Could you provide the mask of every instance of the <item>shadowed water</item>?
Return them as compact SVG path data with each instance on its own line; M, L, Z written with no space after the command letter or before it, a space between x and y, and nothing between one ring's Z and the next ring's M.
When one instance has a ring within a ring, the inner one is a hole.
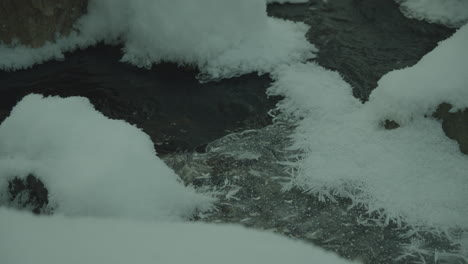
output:
M364 101L368 98L369 94L377 85L377 81L386 73L392 70L414 65L423 56L434 48L438 42L450 36L455 30L436 25L407 18L400 12L397 4L392 0L342 0L336 1L310 0L308 4L298 5L271 5L268 12L272 15L307 23L311 27L308 33L308 39L320 49L317 59L320 65L326 68L338 71L353 88L354 96Z
M271 81L270 77L251 74L236 78L201 84L196 77L198 73L195 69L177 67L172 64L163 64L148 70L141 69L119 62L121 57L120 48L102 45L66 55L66 60L62 62L52 61L25 71L11 72L0 72L0 121L8 115L12 107L25 95L32 93L38 93L46 95L75 96L87 96L97 109L110 118L123 119L141 128L150 135L159 153L166 153L176 151L194 150L197 146L202 145L227 134L245 129L259 128L271 123L267 113L275 105L276 100L265 97L265 92Z

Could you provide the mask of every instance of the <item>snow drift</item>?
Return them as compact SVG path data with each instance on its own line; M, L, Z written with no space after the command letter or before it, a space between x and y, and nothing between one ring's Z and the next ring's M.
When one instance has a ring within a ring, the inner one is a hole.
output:
M122 61L146 68L163 61L169 61L184 65L192 65L201 69L204 79L213 79L230 77L254 71L265 73L273 69L276 65L299 62L313 57L314 46L306 41L305 34L308 29L307 25L267 17L265 0L202 0L198 1L184 0L137 0L133 1L119 0L92 0L89 4L88 13L76 23L76 32L65 38L61 38L38 49L32 49L24 46L8 47L0 46L0 69L9 70L23 69L50 59L62 59L64 52L93 45L102 41L107 43L123 45L123 56Z
M454 111L468 107L468 24L461 28L450 38L439 43L438 47L431 52L425 55L417 64L412 67L400 70L396 70L388 73L379 80L378 87L370 96L370 104L378 116L396 121L403 124L410 122L411 119L426 115L431 115L437 108L440 103L448 103L452 105Z
M198 223L167 223L127 221L108 219L78 218L71 219L60 216L48 217L36 217L23 213L0 209L0 261L4 264L31 263L44 264L67 263L98 263L102 264L135 263L152 263L177 264L186 263L199 264L224 263L228 264L247 263L272 264L293 262L298 264L302 263L339 264L351 263L340 258L334 254L306 244L273 234L250 230L240 227L232 226L210 225Z
M412 18L429 21L427 22L442 24L449 27L460 27L468 22L468 1L464 0L396 0L396 2L400 4L400 8L405 15Z
M368 209L369 217L384 224L393 222L430 229L468 228L468 192L468 158L460 152L457 143L446 137L438 121L424 117L443 102L448 102L457 107L468 107L467 80L468 60L465 53L468 42L468 26L464 26L451 38L443 42L413 67L389 73L381 79L369 102L364 105L352 97L351 88L338 73L326 70L312 63L278 69L274 77L276 81L269 91L270 94L283 95L287 98L278 105L285 115L293 118L298 126L293 137L296 144L292 147L303 152L302 157L292 165L294 169L292 184L324 199L333 199L337 197L346 197L351 199L355 205L363 205ZM389 118L399 121L403 126L394 130L385 130L380 123Z
M210 206L210 198L198 194L192 189L183 185L176 174L157 157L151 140L147 135L137 128L119 120L111 120L96 111L87 99L79 97L62 98L56 97L43 98L39 95L29 95L16 105L11 114L0 126L0 196L5 201L7 197L7 182L14 177L24 178L31 173L43 181L49 191L49 201L55 212L73 216L95 216L146 219L175 220L191 216L197 209L204 210Z

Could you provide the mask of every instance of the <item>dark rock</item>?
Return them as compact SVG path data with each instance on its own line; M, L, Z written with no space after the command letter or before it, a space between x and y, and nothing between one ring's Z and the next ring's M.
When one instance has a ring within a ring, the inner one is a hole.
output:
M76 20L86 12L87 4L88 0L2 0L0 3L0 41L9 44L16 40L25 45L36 47L43 45L47 41L54 41L56 34L65 35L69 34Z
M38 214L47 206L49 202L48 197L48 191L42 181L33 175L29 174L25 179L15 178L8 182L8 192L10 201L15 203L17 207L18 206L22 208L31 208L33 213Z
M399 128L401 126L398 123L392 120L385 120L383 124L384 128L388 130L391 130Z
M465 109L454 112L450 112L453 106L447 103L442 103L432 116L442 121L442 127L446 135L450 138L458 142L461 152L468 155L468 109Z

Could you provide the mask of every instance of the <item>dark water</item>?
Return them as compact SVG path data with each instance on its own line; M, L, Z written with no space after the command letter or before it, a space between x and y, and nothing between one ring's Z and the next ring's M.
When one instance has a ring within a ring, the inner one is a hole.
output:
M98 110L112 118L123 119L142 128L154 141L158 152L189 151L231 132L262 127L270 123L267 111L275 106L276 100L266 98L265 92L271 81L269 77L252 74L219 82L200 84L196 78L197 71L168 64L160 65L149 71L118 62L121 56L119 47L99 46L68 54L64 62L49 62L28 70L11 73L0 71L0 121L7 116L12 107L25 95L31 93L67 96L76 95L88 97ZM425 54L435 47L436 43L450 35L454 30L406 18L401 14L393 0L347 0L333 1L311 0L308 4L294 5L270 5L268 9L270 15L308 23L311 27L307 38L320 48L317 60L322 66L338 71L354 88L354 96L366 100L380 77L388 71L414 64Z
M75 96L84 96L90 99L97 109L110 118L123 119L143 129L153 140L159 153L166 153L175 151L194 150L197 146L205 144L234 131L262 127L270 123L267 112L275 106L276 100L266 97L265 92L271 81L269 77L252 74L219 82L200 84L196 78L198 72L192 69L180 68L171 64L160 65L148 71L119 62L121 55L119 47L99 46L68 54L64 62L49 62L35 67L29 70L10 73L0 71L0 120L6 116L19 99L30 93L38 93L46 95Z
M377 81L386 73L392 70L414 65L423 56L434 48L438 42L450 36L455 30L404 17L394 0L310 0L308 4L291 6L271 5L268 12L272 15L307 23L312 27L308 33L308 39L320 49L317 60L320 65L326 68L338 71L353 88L354 96L364 101L368 99L369 94L377 85Z

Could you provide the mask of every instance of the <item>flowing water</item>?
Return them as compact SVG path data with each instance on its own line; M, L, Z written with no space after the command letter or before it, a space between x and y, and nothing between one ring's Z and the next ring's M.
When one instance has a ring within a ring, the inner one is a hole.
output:
M252 74L233 79L201 84L196 77L198 73L195 69L180 68L172 64L160 65L148 71L119 62L121 57L120 48L103 45L68 54L64 62L48 62L28 70L9 73L0 71L0 120L5 117L13 106L25 95L31 93L38 93L46 95L75 96L83 96L89 98L97 110L112 118L125 120L141 128L150 135L159 153L167 153L175 151L189 151L231 132L254 128L259 128L271 123L267 113L275 104L276 100L266 98L265 92L271 81L269 77Z
M6 117L11 109L22 96L31 93L66 96L77 95L88 97L99 111L112 118L123 119L142 128L152 139L159 154L186 182L219 198L216 209L210 213L197 215L194 220L212 222L237 223L254 228L268 230L308 241L352 259L357 259L367 263L412 263L417 260L432 263L454 263L445 252L457 249L444 238L422 233L427 251L423 254L400 258L414 242L407 235L408 230L391 225L384 226L366 221L364 208L348 209L349 201L320 202L314 197L288 186L290 174L286 165L299 155L287 149L291 143L289 137L294 128L291 123L278 121L273 124L268 114L279 98L267 98L265 93L272 80L267 76L248 75L222 81L200 84L197 79L197 71L168 64L160 65L150 70L142 70L119 62L120 54L119 48L102 45L66 55L66 61L45 63L28 70L11 73L0 72L0 120ZM354 95L365 102L380 76L389 71L414 64L425 54L436 46L437 42L449 36L454 30L405 18L392 0L347 0L333 1L311 0L308 4L292 5L270 5L268 11L270 15L308 23L311 27L307 38L321 49L316 60L324 67L338 71L354 88Z

